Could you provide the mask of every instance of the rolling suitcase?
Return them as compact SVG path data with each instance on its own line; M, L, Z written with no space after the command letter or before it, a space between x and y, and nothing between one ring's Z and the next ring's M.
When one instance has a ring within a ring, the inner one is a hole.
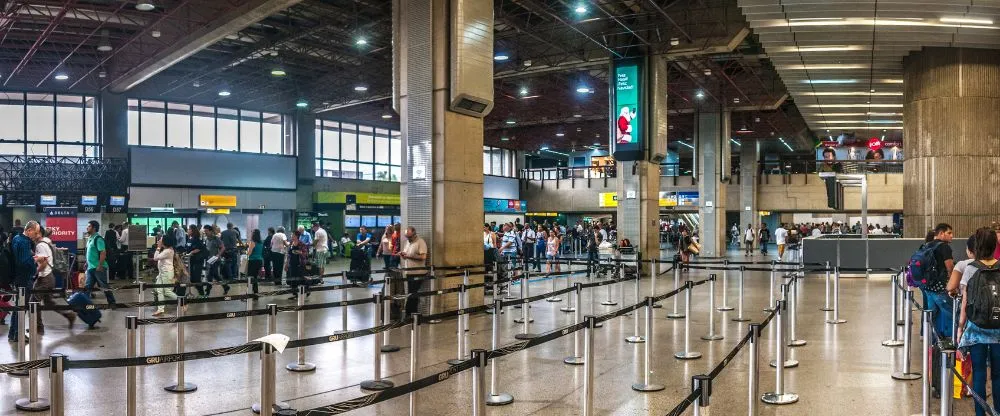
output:
M86 305L93 305L91 298L85 292L76 292L67 299L68 304L82 309L74 309L78 317L89 326L90 329L94 329L96 325L100 320L102 316L102 312L97 309L88 309Z

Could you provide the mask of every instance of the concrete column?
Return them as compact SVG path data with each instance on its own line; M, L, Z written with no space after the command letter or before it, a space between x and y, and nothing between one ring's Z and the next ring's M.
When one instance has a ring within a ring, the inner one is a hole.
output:
M127 98L121 94L114 94L103 90L99 96L99 129L103 143L103 158L128 158L128 139Z
M913 53L904 60L904 135L906 142L904 169L904 196L905 236L922 238L927 230L942 222L952 225L956 236L963 238L979 227L995 222L1000 191L997 186L996 172L1000 171L1000 147L998 143L1000 96L1000 51L992 50L949 48L925 48L920 52Z
M698 113L696 121L696 151L698 176L699 200L700 240L703 246L700 253L701 257L722 257L725 253L725 242L726 226L725 222L726 202L726 184L721 182L721 175L729 164L722 161L729 157L725 149L729 147L729 112L724 111Z
M313 185L316 173L316 159L315 144L316 140L315 129L316 116L305 111L299 110L293 115L292 132L293 142L296 148L298 184L297 189L297 209L305 211L312 211Z
M760 220L757 197L759 174L760 142L757 140L742 140L740 148L740 205L738 208L740 211L740 221L739 225L742 241L742 233L748 224L752 224L755 228L759 228Z
M429 247L429 263L438 266L477 264L483 261L481 233L470 230L481 230L483 221L483 167L482 160L484 125L480 118L449 111L451 74L461 62L450 62L449 13L464 13L446 0L396 0L393 4L395 17L394 32L395 57L394 62L394 76L403 143L401 190L401 208L404 226L413 226ZM439 310L457 308L457 296L451 295L438 302ZM455 287L462 282L462 277L443 279L439 288ZM480 304L482 297L482 290L475 290L470 293L471 304ZM481 74L492 86L492 72Z

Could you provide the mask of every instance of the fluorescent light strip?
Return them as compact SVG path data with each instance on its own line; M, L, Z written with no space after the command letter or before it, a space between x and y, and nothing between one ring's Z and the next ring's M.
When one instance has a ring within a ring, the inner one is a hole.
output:
M809 84L851 84L860 82L856 79L845 79L841 80L837 79L823 79L819 80L803 80L799 82Z
M844 18L842 19L820 20L809 20L805 21L790 19L778 19L763 21L759 27L788 27L795 26L799 27L816 26L884 26L888 27L899 26L924 27L956 27L990 29L1000 29L992 25L992 21L984 19L983 20L975 19L970 20L962 19L971 23L953 23L945 22L943 18L938 22L931 22L906 18L889 19L883 18L872 19L870 18Z
M810 108L902 108L904 104L808 104L803 107Z
M806 92L798 93L799 95L812 96L903 96L903 92L878 92L854 91L850 91L848 92Z
M570 156L568 154L556 151L549 150L548 148L543 148L539 150L542 151L544 151L550 153L556 154L564 156Z
M682 141L677 141L678 144L686 146L692 149L693 151L694 147L693 146L689 144Z
M978 25L991 25L994 23L993 20L987 19L980 19L961 17L944 17L940 18L940 22L945 23L969 24Z
M902 113L886 113L868 112L866 113L808 113L804 114L804 117L861 117L868 116L883 117L887 117L902 116Z
M741 147L741 143L737 141L736 140L731 138L731 142L735 145L739 147Z
M804 64L806 65L798 64L796 65L781 65L776 67L777 70L831 70L846 69L870 69L870 64Z
M869 124L901 124L904 122L901 120L838 120L828 121L826 120L821 120L816 123L829 124L850 124L854 123Z
M779 138L779 141L790 151L795 151L782 139L784 138Z
M886 126L874 125L872 126L829 126L835 128L838 130L869 130L873 131L882 130L901 130L905 129L901 126Z

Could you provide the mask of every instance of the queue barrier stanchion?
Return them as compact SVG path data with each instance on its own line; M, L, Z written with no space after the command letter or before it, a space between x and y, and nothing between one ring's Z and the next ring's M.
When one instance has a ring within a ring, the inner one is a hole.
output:
M181 359L176 364L176 383L165 387L164 390L174 393L187 393L197 390L197 385L185 382L185 360ZM177 354L183 354L185 351L185 340L184 323L179 320L176 324L176 346ZM182 318L185 313L185 297L177 297L177 309L176 314L178 318Z
M392 291L392 286L388 276L385 276L383 285L383 289L385 293L384 297L385 301L383 305L383 315L389 320L391 320L391 306L394 293ZM394 344L390 341L391 331L385 331L383 335L383 342L380 351L384 353L400 352L400 347Z
M584 364L583 357L580 351L580 331L575 331L573 335L574 338L573 343L573 355L565 358L563 362L569 365L580 365ZM581 307L575 311L574 322L581 322L582 309L582 283L575 283L574 298L575 296L577 304L581 304Z
M145 356L145 325L138 327L138 356ZM144 302L145 296L145 282L139 281L138 284L138 301L140 305ZM145 310L141 305L137 309L137 319L143 319ZM135 276L139 276L137 272ZM136 271L138 271L137 267Z
M798 339L797 334L797 316L799 289L799 282L795 280L799 278L793 275L792 280L793 285L789 290L789 295L790 299L789 306L789 332L787 346L790 347L798 347L807 345L807 341L802 339Z
M700 393L693 404L693 408L692 412L693 416L701 416L703 411L702 408L705 408L705 414L707 415L708 408L710 405L710 397L711 393L712 379L706 375L697 375L692 378L692 391L700 391Z
M341 329L333 333L336 334L341 334L349 332L348 329L348 310L349 306L346 302L351 299L348 299L349 295L348 291L344 290L340 292L340 300L342 303L340 308L341 312ZM345 348L348 343L344 343Z
M412 322L410 326L410 363L409 382L412 383L417 380L417 374L419 370L419 331L420 315L415 313L411 315ZM417 389L408 394L408 400L409 416L415 416L417 413L416 409L417 399Z
M840 271L840 267L838 266L834 268L834 277L833 284L834 282L833 305L833 317L826 320L826 323L831 324L841 324L846 322L846 320L840 318L839 311L839 301Z
M457 344L457 353L455 359L446 360L449 365L456 365L460 364L464 361L463 357L465 356L465 322L463 318L465 314L464 310L467 306L465 302L465 294L467 290L466 285L464 284L459 286L458 301L459 314L456 320Z
M551 282L551 292L553 292L557 291L556 283L557 277L555 276L549 276L549 278ZM558 295L554 295L545 299L545 301L550 302L561 302L562 300Z
M432 264L430 267L430 291L436 291L438 286L438 280L435 272L435 268ZM437 296L430 296L428 309L430 314L437 313ZM426 322L429 324L437 324L442 322L442 319L431 319Z
M297 348L297 357L296 361L286 365L286 370L294 372L308 372L316 370L316 365L306 361L306 346ZM300 340L305 338L305 310L299 309L296 313L297 328L296 331L296 338ZM301 307L305 306L306 290L305 285L298 286L297 306Z
M49 375L50 393L51 399L49 413L50 416L65 416L65 410L64 374L65 364L65 355L57 353L50 354Z
M783 306L784 308L781 315L782 319L777 322L781 327L775 348L783 353L780 355L785 358L781 369L785 369L798 367L799 362L791 357L791 351L789 348L790 316L786 316L786 313L790 315L789 306L791 303L789 295L790 287L788 284L781 284L779 290L781 295L780 300L784 302ZM770 367L778 368L778 362L777 359L770 361Z
M911 363L912 333L912 313L913 291L908 287L904 294L904 301L905 307L903 315L904 322L903 345L903 371L895 372L891 376L893 379L905 381L920 379L922 375L921 373L912 371ZM941 378L947 378L951 380L950 373L942 373ZM942 396L950 395L951 390L942 390ZM929 321L928 326L930 326L933 321Z
M905 295L901 290L896 292L897 300L897 309L896 320L895 322L897 326L902 326L906 323L903 318L904 308L903 302L905 299ZM901 287L904 280L900 279L899 284ZM901 269L901 273L906 270L905 267Z
M645 334L646 342L643 348L643 364L642 368L643 374L640 382L636 383L631 386L633 390L644 392L660 391L665 389L665 386L650 382L651 367L652 331L654 297L646 297L645 313L646 317L645 324Z
M612 294L612 287L615 284L609 284L605 286L606 300L599 303L604 306L614 306L618 304L617 302L613 301Z
M770 266L769 291L768 306L763 309L766 312L770 312L774 310L770 308L775 304L775 296L776 274L776 261L771 259Z
M567 296L567 306L563 307L558 310L568 313L572 313L577 312L578 308L582 308L582 305L578 296ZM566 288L570 288L574 285L571 281L570 276L566 276ZM577 322L579 322L579 316L576 316Z
M619 263L619 279L616 285L620 296L620 303L625 306L626 303L626 297L624 285L625 285L626 271L624 263ZM631 316L631 313L626 313L622 316ZM638 284L638 276L636 279L636 284ZM638 301L638 295L636 300Z
M634 317L634 324L633 335L626 337L625 341L629 343L642 343L646 342L646 338L639 334L639 315L637 312ZM638 303L640 298L640 292L638 271L641 265L637 263L636 268L637 275L634 281L634 294L636 303ZM625 303L624 294L624 290L622 290L623 297L622 302L623 306ZM622 277L624 278L624 273L625 269L623 264L622 269L623 273Z
M775 315L776 323L774 343L777 352L776 365L776 375L775 390L764 394L761 398L762 401L769 404L780 405L792 404L798 401L798 395L794 393L785 392L784 378L785 362L785 349L782 345L782 341L784 337L783 322L783 315L786 308L786 300L778 300L775 305L776 317Z
M251 407L252 412L258 414L272 414L274 410L283 410L290 409L290 404L283 402L279 402L275 397L275 385L276 367L273 346L267 343L263 343L261 351L261 393L260 402L254 403ZM267 304L267 335L276 334L278 308L276 304ZM263 409L262 403L268 404L267 409ZM271 397L266 397L265 390Z
M530 302L521 304L522 315L520 319L514 319L514 322L522 324L523 328L523 332L515 335L515 339L522 340L537 338L538 334L530 333L530 323L534 321L530 314L531 304ZM521 285L521 300L529 299L530 295L529 280L530 272L526 272L525 277L522 278Z
M466 286L466 290L461 293L461 297L465 308L469 306L470 300L469 296L468 287L470 284L470 277L468 269L464 269L463 272L463 285ZM463 321L464 332L469 332L469 314L464 314L459 316L459 319ZM389 309L387 309L386 316L390 316Z
M831 300L831 285L830 262L826 260L825 265L825 297L824 306L819 310L824 311L832 311L833 309L830 304Z
M737 322L746 322L750 320L750 319L744 316L744 306L745 284L745 266L740 266L739 273L739 284L738 286L739 292L737 308L737 316L730 321Z
M656 285L658 276L660 272L660 260L654 257L650 265L651 271L651 275L650 296L655 297L656 295ZM662 308L662 305L656 302L652 308Z
M941 355L940 380L940 416L951 416L953 412L952 394L954 377L952 376L955 363L955 352L954 345L946 344L943 340L940 345Z
M368 380L360 383L360 387L365 390L379 391L388 389L394 387L394 383L388 380L383 380L381 373L382 372L381 353L380 348L382 344L382 330L374 333L373 364L373 372L374 376L372 380ZM379 327L383 325L384 321L382 305L383 300L381 292L376 292L374 296L373 311L374 323L373 327Z
M734 310L733 306L729 306L728 292L729 292L728 284L729 280L728 277L729 259L723 260L722 281L722 305L717 307L716 310L724 312Z
M951 339L957 339L958 322L961 305L961 295L952 298L952 306L951 315L952 313ZM912 314L912 291L909 289L909 305L906 307L904 312L908 314ZM907 331L911 331L912 327L910 323L906 323L904 318L904 329Z
M471 351L472 357L476 364L472 369L472 416L485 416L485 371L487 363L487 352L482 349L475 349Z
M933 322L933 310L926 309L921 312L925 323L923 329L922 352L922 369L924 374L932 374L932 365L929 353L931 349L930 341L933 336L933 331L931 322ZM922 384L922 416L929 416L931 397L931 378L929 375L926 380Z
M585 317L586 325L584 328L584 381L583 404L583 416L594 416L593 406L595 361L594 356L594 332L596 319L593 315Z
M882 342L882 345L888 347L894 347L903 346L904 342L898 338L898 327L897 322L900 317L900 301L899 297L900 293L899 286L899 274L894 274L891 278L890 290L891 298L891 307L890 328L891 338ZM905 298L901 301L905 302Z
M678 311L678 298L675 296L673 300L673 309L671 313L666 315L667 318L672 319L680 319L686 316ZM674 290L680 289L680 263L676 259L673 261L674 269Z
M25 411L34 412L48 410L50 406L49 400L39 397L38 384L38 369L32 369L28 371L28 397L15 400L15 405L16 409ZM29 330L31 334L28 355L29 361L34 361L38 359L38 351L40 347L40 337L38 333L39 322L41 318L40 313L40 303L33 301L29 303ZM19 326L19 332L23 332L24 328ZM24 315L23 311L20 315Z
M760 371L759 364L761 324L752 322L749 326L750 336L749 343L748 390L748 416L757 416L759 405L759 385Z
M715 310L716 312L715 303L715 283L717 279L717 274L710 274L709 283L709 306L708 310L709 332L707 335L701 336L701 340L709 341L722 340L724 336L716 334L715 325Z
M684 350L674 354L675 358L682 360L688 360L697 359L702 357L702 353L692 351L690 340L690 319L692 298L693 282L689 280L685 284L685 291L684 336Z
M137 370L135 366L130 365L126 367L126 416L137 416ZM136 358L136 335L138 324L136 316L126 316L126 358Z
M17 298L16 305L19 309L14 314L12 321L16 319L18 329L17 334L17 361L22 362L26 361L26 352L27 348L26 329L27 324L26 311L27 301L26 288L22 287L17 287ZM26 377L30 374L28 370L18 370L7 373L11 376L16 377ZM31 332L32 338L38 334Z
M246 304L246 308L247 314L245 318L246 336L246 342L249 343L252 338L252 321L253 317L252 313L254 306L254 297L248 297Z
M497 366L498 358L490 359L490 381L489 394L484 403L490 406L497 406L506 405L512 403L514 399L510 394L498 392L497 386L498 382L498 371ZM492 316L491 350L496 350L499 346L499 318L502 307L502 299L494 299L493 305L494 313Z

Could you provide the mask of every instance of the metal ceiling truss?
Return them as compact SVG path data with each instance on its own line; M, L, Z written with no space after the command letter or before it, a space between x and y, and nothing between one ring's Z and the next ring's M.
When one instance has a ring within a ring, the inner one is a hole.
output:
M111 195L127 195L131 177L127 159L38 156L16 156L0 155L0 189L6 198L6 205L34 205L38 203L40 195L56 195L59 201L74 206L82 193L95 194L104 198Z

